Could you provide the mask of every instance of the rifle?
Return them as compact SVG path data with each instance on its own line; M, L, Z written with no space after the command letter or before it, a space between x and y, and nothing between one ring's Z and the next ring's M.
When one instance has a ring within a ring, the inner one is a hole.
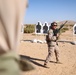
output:
M58 36L57 35L60 31L63 26L68 22L66 21L65 23L61 25L59 29L55 29L54 32L54 36ZM56 44L58 45L57 39L58 41L59 35L56 40Z
M67 20L65 23L61 25L59 29L55 29L54 32L54 36L55 36L59 33L61 29L67 22Z
M52 32L54 32L54 36L57 36L58 32L59 33L61 29L67 22L67 20L65 23L61 25L59 29L56 29ZM47 35L46 34L46 39L47 43L50 42L49 36ZM56 43L58 39L58 36L57 38ZM58 44L59 43L57 43L57 44Z

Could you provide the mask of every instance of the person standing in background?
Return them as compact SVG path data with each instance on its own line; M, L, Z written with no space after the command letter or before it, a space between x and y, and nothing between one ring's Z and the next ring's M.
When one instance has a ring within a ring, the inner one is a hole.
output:
M59 36L57 33L57 35L53 35L55 34L54 31L55 31L57 27L57 23L56 22L52 22L54 23L51 23L50 29L49 29L47 37L47 41L48 49L48 54L44 63L44 65L45 67L50 60L51 62L51 58L53 54L53 50L55 53L56 61L58 64L59 60L59 48L57 42L57 40Z

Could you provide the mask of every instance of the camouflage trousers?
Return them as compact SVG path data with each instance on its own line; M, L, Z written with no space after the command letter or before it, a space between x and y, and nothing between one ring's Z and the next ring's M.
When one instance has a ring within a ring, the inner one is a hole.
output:
M55 53L56 61L59 61L59 49L58 45L48 45L48 54L45 61L47 64L50 60L51 62L51 58L53 55L53 51Z
M2 55L0 55L0 75L20 75L20 71L21 73L20 68L18 63L19 57L17 56L18 55L12 52L7 53Z

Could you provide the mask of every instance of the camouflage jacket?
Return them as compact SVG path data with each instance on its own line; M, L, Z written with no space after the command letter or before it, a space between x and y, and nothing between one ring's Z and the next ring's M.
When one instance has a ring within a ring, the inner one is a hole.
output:
M48 38L47 44L54 45L56 44L56 40L57 38L58 37L54 36L54 33L52 29L51 28L48 32L48 33L47 37L48 36L47 40Z

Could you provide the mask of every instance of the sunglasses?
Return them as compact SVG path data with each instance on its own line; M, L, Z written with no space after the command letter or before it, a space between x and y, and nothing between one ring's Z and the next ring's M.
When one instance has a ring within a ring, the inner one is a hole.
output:
M58 25L54 25L52 26L56 26Z

